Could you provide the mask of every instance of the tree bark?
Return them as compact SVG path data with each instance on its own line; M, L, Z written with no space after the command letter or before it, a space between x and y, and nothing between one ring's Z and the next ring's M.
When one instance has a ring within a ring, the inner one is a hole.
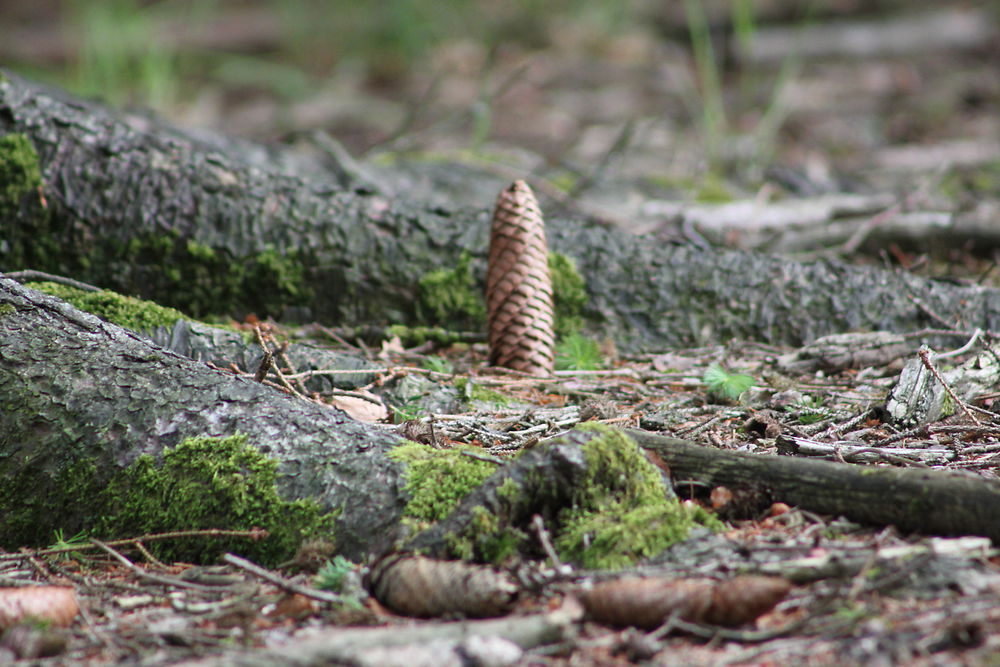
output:
M354 559L391 544L406 499L401 480L402 466L388 458L385 451L399 443L396 436L352 420L336 409L287 396L282 392L166 351L128 331L70 307L63 302L0 277L0 443L0 500L17 509L0 518L0 542L7 546L50 541L54 528L72 534L82 527L90 509L85 499L70 500L52 512L52 499L65 493L61 475L79 460L94 460L97 475L103 480L134 463L143 454L159 455L188 437L247 435L250 443L279 461L277 488L283 499L315 499L325 510L338 509L337 544L342 553ZM13 515L35 518L31 525L14 525ZM14 481L25 492L13 499ZM15 532L21 544L9 543Z
M0 271L30 268L68 275L129 294L137 294L196 315L207 312L278 314L286 307L328 324L426 323L418 307L420 278L430 271L454 265L462 252L471 254L477 286L483 285L490 201L477 210L432 209L339 185L335 172L290 153L208 135L186 133L149 118L131 118L7 74L0 83L0 133L23 133L37 152L42 178L39 191L22 193L0 236ZM626 352L739 338L796 345L822 335L860 329L906 332L940 324L930 312L961 328L997 329L1000 324L1000 292L833 262L802 264L755 253L714 251L665 243L573 219L551 219L547 228L551 249L574 257L590 296L585 314L590 331L609 336Z

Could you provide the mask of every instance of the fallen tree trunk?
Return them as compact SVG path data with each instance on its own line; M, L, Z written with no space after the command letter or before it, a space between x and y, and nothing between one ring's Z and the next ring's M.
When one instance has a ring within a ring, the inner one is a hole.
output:
M429 210L367 191L344 189L333 170L317 167L310 176L294 154L216 137L196 137L147 118L136 120L7 74L0 82L0 161L19 187L8 188L0 211L7 219L0 240L0 270L35 269L71 276L125 293L136 294L196 315L209 312L280 314L285 307L328 324L427 323L427 310L420 309L420 279L430 271L455 265L463 253L470 254L476 288L482 287L488 231L488 201L478 210ZM860 329L906 332L941 325L930 312L962 328L996 329L1000 323L1000 292L833 262L802 264L754 253L723 252L671 245L576 220L552 219L547 226L551 249L574 258L587 288L586 324L592 332L610 336L624 350L654 349L741 337L770 342L799 344L822 335Z
M144 453L161 460L164 451L191 437L246 435L248 443L278 462L276 502L312 499L322 512L335 511L337 546L346 555L356 558L391 544L406 499L402 486L403 467L385 455L399 438L353 420L336 409L288 396L282 392L160 349L139 336L69 306L64 302L0 277L0 453L0 545L13 546L50 543L54 529L73 534L82 527L94 526L96 498L116 475L132 467ZM234 517L256 522L250 508L231 507L228 515L220 509L216 528L233 528ZM229 474L252 473L253 462L244 458ZM210 527L186 525L180 516L164 530ZM289 540L295 540L294 531L316 526L290 526ZM291 522L293 509L279 520ZM111 504L127 502L116 497Z
M354 421L334 409L306 401L163 350L140 337L8 279L0 278L0 545L50 542L53 529L71 531L100 525L101 513L122 513L141 526L146 513L158 514L157 530L259 527L258 516L268 517L263 526L284 536L272 556L286 555L302 537L325 530L336 535L338 552L355 559L399 545L408 529L403 519L410 498L406 466L387 455L400 438ZM735 454L636 431L630 434L642 446L657 452L678 483L687 480L768 489L774 497L813 511L934 534L974 534L1000 539L994 511L1000 504L1000 484L938 472L862 467L785 457ZM494 553L530 535L530 517L541 514L555 533L565 509L590 494L588 484L610 484L604 495L618 493L618 484L637 485L641 458L628 440L610 437L588 451L596 432L566 434L504 466L472 490L448 515L408 541L409 546L442 556L472 553L487 557L478 545L494 544ZM211 440L183 451L193 459L174 465L186 438L233 436L242 432L258 459L228 441ZM259 477L276 488L277 495L270 497L245 491L244 478ZM446 466L438 486L455 489ZM607 455L623 463L621 470L590 467L609 465ZM177 490L194 483L194 500ZM245 495L253 496L247 508L237 503ZM187 515L209 524L185 524ZM190 509L193 515L159 513ZM277 468L268 478L268 460ZM605 452L592 460L587 451Z

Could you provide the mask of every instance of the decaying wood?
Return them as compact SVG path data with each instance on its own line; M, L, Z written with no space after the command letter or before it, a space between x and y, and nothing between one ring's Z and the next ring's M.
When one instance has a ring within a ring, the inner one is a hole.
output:
M923 449L899 447L872 447L855 443L829 443L798 437L789 437L779 440L779 451L784 454L794 454L806 456L838 457L849 463L875 463L884 462L898 464L907 464L914 461L920 464L943 464L956 459L958 455L954 450L942 447L936 447Z
M796 373L809 373L818 370L837 372L847 369L858 369L887 365L893 361L916 351L919 346L919 339L890 332L880 332L835 334L821 337L802 347L781 356L777 360L777 367L785 372Z
M873 567L881 567L891 571L902 567L904 563L933 556L940 557L978 559L988 558L992 548L992 540L982 537L962 537L958 538L929 538L918 543L901 546L876 547L860 550L841 551L833 550L802 558L784 559L758 564L759 573L782 577L797 584L833 578L856 577L860 572Z
M969 414L963 403L973 402L979 395L987 395L994 391L1000 379L1000 364L993 353L988 352L975 356L958 366L944 370L938 369L929 350L921 349L920 354L916 355L905 364L886 402L886 410L895 422L902 425L928 424L960 411ZM977 418L974 414L970 419L974 422ZM926 354L926 361L921 357Z
M773 499L819 513L841 515L855 521L882 525L893 524L904 530L939 535L978 535L1000 540L1000 524L996 520L996 511L1000 504L1000 483L973 475L938 470L860 466L782 456L756 455L707 448L685 441L637 431L628 432L642 447L655 451L669 468L675 485L687 480L731 487L751 487L769 491Z
M6 74L0 86L0 132L25 134L39 154L44 202L37 197L5 225L0 250L0 270L35 269L65 275L196 313L213 309L266 314L286 305L327 324L417 323L420 277L455 263L463 252L471 254L478 285L482 285L488 232L488 211L427 210L364 191L351 191L332 186L338 177L290 153L203 134L196 137L149 119L127 121L105 108ZM741 337L766 342L799 344L822 335L860 329L906 332L939 325L930 311L962 328L1000 329L1000 291L958 286L908 275L830 262L802 264L754 253L726 252L672 245L583 222L556 218L546 224L550 249L573 257L588 289L587 326L595 333L610 336L622 350L654 349ZM242 272L227 283L220 278L234 265ZM178 272L163 272L164 264L178 266Z
M991 18L981 10L945 8L939 10L905 14L875 21L845 21L811 25L797 25L790 27L768 27L759 29L739 55L752 62L773 62L791 58L833 56L864 58L870 57L913 54L941 50L976 49L990 43L996 37Z

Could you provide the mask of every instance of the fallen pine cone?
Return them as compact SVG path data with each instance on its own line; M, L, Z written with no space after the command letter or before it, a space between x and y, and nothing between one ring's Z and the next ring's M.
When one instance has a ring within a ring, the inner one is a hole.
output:
M370 570L366 583L371 594L382 604L399 614L418 617L435 617L458 615L469 617L486 617L502 615L510 608L519 589L509 576L486 566L468 564L460 561L445 561L407 554L392 554L377 561Z
M680 619L690 622L735 627L751 621L770 610L791 591L791 584L782 578L759 576L741 576L722 583L711 579L673 579L628 577L600 583L580 595L589 617L595 621L619 627L634 626L648 630L656 629L675 613Z

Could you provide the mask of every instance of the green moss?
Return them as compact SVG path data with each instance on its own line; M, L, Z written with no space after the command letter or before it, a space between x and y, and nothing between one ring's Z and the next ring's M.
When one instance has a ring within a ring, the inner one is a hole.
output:
M42 474L37 469L8 479L9 484L0 486L0 516L4 517L0 540L5 547L48 543L55 527L74 533L79 530L104 539L135 537L143 534L192 529L248 530L255 527L267 530L270 537L256 542L243 538L193 537L146 544L163 559L213 563L224 551L233 551L270 565L283 561L292 556L304 537L333 535L336 513L323 513L315 502L307 500L286 501L279 497L275 483L278 462L249 445L244 434L223 438L190 438L171 449L165 449L159 461L146 454L109 477L100 477L99 469L107 469L86 456L62 468L45 494L33 493Z
M304 538L323 533L333 534L335 513L324 513L313 500L286 501L279 497L276 486L277 460L267 457L248 443L245 434L222 438L189 438L174 448L164 450L161 462L146 454L109 481L101 495L102 515L95 518L93 531L98 534L121 537L183 529L210 529L247 530L255 527L267 530L271 536L255 544L244 539L215 539L193 538L165 543L160 548L165 557L180 560L207 561L226 550L232 550L269 564L277 563L291 556Z
M472 275L470 254L463 253L453 268L432 271L426 274L420 279L417 312L421 321L457 330L479 330L485 326L486 316L486 307L481 291Z
M494 390L489 389L477 384L468 378L462 377L455 379L453 384L459 391L468 403L478 402L479 403L487 403L495 407L502 407L510 405L512 401L510 397Z
M97 467L91 459L81 459L61 469L49 485L41 484L45 492L39 493L40 479L45 480L45 475L33 467L0 459L0 474L6 482L0 486L0 516L4 517L0 525L0 545L6 548L16 548L22 546L44 545L49 542L56 527L68 528L69 534L80 530L79 507L92 507L95 499L102 490L103 484L97 476ZM16 474L7 470L7 463L12 463L22 471Z
M421 528L448 515L467 494L476 488L497 469L495 464L462 455L463 450L475 451L472 447L441 450L417 443L405 443L391 450L388 456L407 465L405 476L406 489L411 497L404 511L404 518L414 528Z
M570 193L578 184L580 180L577 173L566 170L559 170L549 176L549 180L552 185L566 193Z
M484 507L473 508L471 521L462 535L448 534L445 539L452 555L457 558L468 560L477 560L496 564L500 564L517 554L520 546L524 540L524 534L511 527L502 527L500 519Z
M695 194L695 201L702 203L728 203L734 201L735 197L721 177L713 172L708 172L701 182L699 188Z
M951 397L947 392L943 392L941 396L941 404L938 419L946 418L952 416L956 411L956 407L954 402Z
M553 252L548 255L548 265L553 288L554 328L557 337L563 338L578 332L583 328L583 311L588 301L585 281L579 272L573 259L560 253Z
M439 327L435 327L396 325L390 325L386 330L387 338L399 337L402 344L406 347L411 347L421 345L427 342L432 342L440 346L446 346L461 342L465 338L455 331Z
M185 315L177 310L160 306L152 302L118 294L107 290L96 292L86 291L53 282L27 283L27 286L59 298L69 303L80 310L93 314L105 320L134 331L153 331L160 327L171 328L179 319L187 319Z
M135 236L129 242L124 254L114 252L110 261L141 269L130 273L129 283L141 288L143 294L159 303L182 306L195 317L204 317L232 313L254 312L260 316L280 315L286 306L308 306L312 300L313 292L307 281L303 262L295 250L282 253L270 245L258 253L242 257L234 257L224 250L211 247L189 239L183 239L175 232Z
M596 435L583 446L588 469L586 481L575 490L572 508L565 509L560 518L561 528L555 538L555 545L563 558L587 568L608 569L629 566L642 558L654 555L674 543L685 539L692 527L699 523L716 530L722 527L721 522L703 509L684 505L675 499L667 497L667 490L659 470L647 460L638 446L622 432L601 424L586 424L576 428L582 431L596 431Z
M4 243L0 244L0 270L10 270L26 268L37 268L40 262L59 250L57 244L49 229L50 221L42 193L43 182L38 154L29 138L23 133L13 133L0 136L0 219L3 223L5 234ZM30 228L30 234L18 233L20 225Z
M29 138L23 133L14 133L0 136L0 210L6 213L18 209L23 197L31 195L36 195L42 184L42 179L38 156Z
M429 272L419 281L420 291L417 306L417 314L421 321L439 325L447 330L480 330L485 326L486 309L481 287L474 278L471 267L471 256L467 253L463 253L453 268ZM588 301L585 282L577 269L574 259L560 253L549 253L548 264L552 283L555 332L557 336L565 336L579 331L583 325L583 310ZM413 328L402 332L424 331L427 339L448 343L448 336L437 333L440 329L434 328Z
M16 312L16 308L12 304L8 304L0 304L0 318L12 314Z

